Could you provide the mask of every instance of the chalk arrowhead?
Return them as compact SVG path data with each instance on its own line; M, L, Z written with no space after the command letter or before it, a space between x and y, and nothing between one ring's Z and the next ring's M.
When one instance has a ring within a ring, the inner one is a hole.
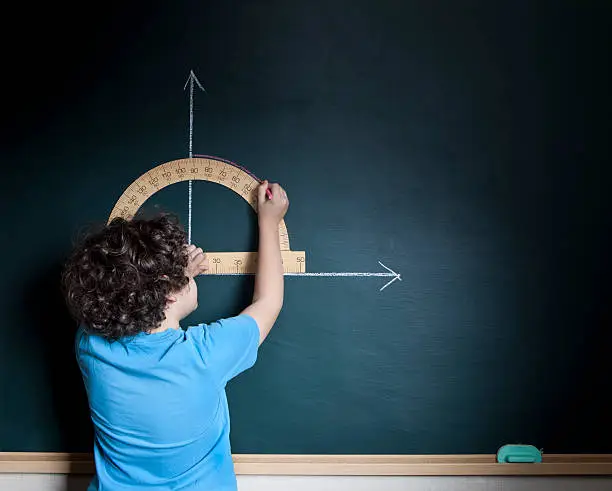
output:
M184 87L184 91L189 85L193 88L194 81L200 89L206 93L207 93L205 89L201 84L193 71L194 70L190 70L190 73Z
M392 279L382 287L381 287L379 291L383 291L385 289L397 280L402 281L401 275L397 273L388 267L383 264L382 262L378 261L379 264L388 271L395 276Z

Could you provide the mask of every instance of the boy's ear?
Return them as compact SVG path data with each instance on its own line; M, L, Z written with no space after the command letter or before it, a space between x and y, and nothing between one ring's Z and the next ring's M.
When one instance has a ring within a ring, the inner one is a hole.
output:
M168 295L166 298L168 303L173 303L177 301L177 297L174 295Z

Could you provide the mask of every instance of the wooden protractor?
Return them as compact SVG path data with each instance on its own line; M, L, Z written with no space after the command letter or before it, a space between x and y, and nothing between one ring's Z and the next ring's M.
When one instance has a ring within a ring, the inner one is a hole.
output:
M248 202L257 213L257 188L260 182L256 177L235 163L214 157L199 157L175 160L159 165L139 177L120 196L111 212L108 222L119 216L131 221L145 201L158 191L172 184L183 181L198 180L213 182L229 188ZM210 269L206 274L251 274L256 272L257 252L214 252L206 251L210 264ZM279 239L285 273L305 273L305 251L290 251L289 237L285 222L282 220L279 225Z

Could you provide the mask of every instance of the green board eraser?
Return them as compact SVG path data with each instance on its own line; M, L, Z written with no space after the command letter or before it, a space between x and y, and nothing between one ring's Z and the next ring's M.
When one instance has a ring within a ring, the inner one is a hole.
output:
M497 463L542 463L542 452L532 445L516 444L507 444L500 448L497 453Z

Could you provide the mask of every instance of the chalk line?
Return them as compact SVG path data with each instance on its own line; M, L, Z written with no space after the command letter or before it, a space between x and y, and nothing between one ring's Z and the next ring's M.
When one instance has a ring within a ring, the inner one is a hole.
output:
M197 78L192 69L184 87L184 91L189 84L190 88L190 103L189 136L189 158L193 158L193 113L194 91L194 81L200 89L206 93L206 91ZM188 243L191 244L191 234L192 212L192 180L189 180L188 185Z
M314 272L310 273L306 272L285 272L283 276L308 277L391 277L393 278L378 290L382 291L396 281L402 281L401 275L392 270L379 261L377 262L384 268L388 270L388 272ZM206 276L236 276L253 275L256 273L207 273Z

